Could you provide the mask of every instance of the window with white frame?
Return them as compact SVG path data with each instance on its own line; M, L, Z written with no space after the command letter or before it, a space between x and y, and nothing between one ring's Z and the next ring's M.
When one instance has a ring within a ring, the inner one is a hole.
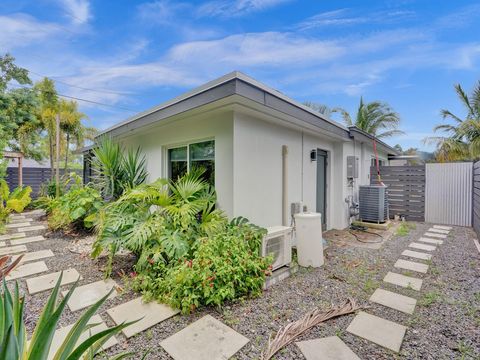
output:
M376 167L376 159L377 158L373 157L371 159L371 165L372 167ZM385 160L381 159L379 159L379 166L385 166Z
M174 148L168 149L168 174L169 178L175 180L182 176L186 173L195 168L199 168L204 170L203 178L212 185L214 185L215 173L215 141L213 140L187 144Z

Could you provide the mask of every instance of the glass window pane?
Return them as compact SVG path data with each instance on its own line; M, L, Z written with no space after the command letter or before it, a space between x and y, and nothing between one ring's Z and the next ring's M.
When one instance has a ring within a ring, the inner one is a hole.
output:
M215 152L215 146L214 141L208 141L206 142L197 143L189 145L190 153L190 161L214 160Z
M188 169L187 158L187 147L180 147L182 148L168 149L168 165L169 179L176 180L180 177L187 173Z
M215 162L211 160L203 160L201 161L192 161L190 166L191 170L198 168L204 170L204 172L202 176L203 179L213 186L215 185Z
M169 149L169 161L187 161L187 148L186 146L184 147L177 148L171 149Z

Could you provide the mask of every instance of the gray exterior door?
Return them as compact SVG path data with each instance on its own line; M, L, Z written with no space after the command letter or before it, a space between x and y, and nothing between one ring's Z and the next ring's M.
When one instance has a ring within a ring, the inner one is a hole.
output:
M317 175L316 198L316 211L321 214L322 223L322 227L325 231L326 227L326 185L327 163L327 152L321 149L317 149Z

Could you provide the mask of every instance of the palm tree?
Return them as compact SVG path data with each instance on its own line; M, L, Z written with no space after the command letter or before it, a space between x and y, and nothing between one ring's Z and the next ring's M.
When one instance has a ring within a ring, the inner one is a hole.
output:
M65 135L65 144L64 148L65 156L65 163L64 165L65 173L68 169L68 163L71 140L74 140L77 147L83 146L85 140L92 140L95 135L96 131L94 128L86 127L82 124L82 119L87 119L86 115L78 110L78 104L74 101L60 100L58 109L58 113L60 117L60 126L61 130Z
M330 118L332 111L332 109L328 106L323 104L317 103L310 101L306 101L302 104L310 108L315 111L316 111L325 116L328 118Z
M480 82L479 80L469 97L459 83L454 86L456 93L467 113L465 120L446 109L441 109L441 115L444 120L447 119L453 120L453 124L449 123L442 124L435 127L434 132L443 131L445 136L430 137L425 139L425 143L435 143L437 148L436 151L436 157L437 161L445 161L468 160L480 158Z
M347 126L355 126L364 131L378 138L384 138L396 135L403 134L403 131L399 130L400 117L387 103L376 101L368 103L364 103L361 97L356 117L354 122L348 112L341 108L334 108L331 112L340 112Z

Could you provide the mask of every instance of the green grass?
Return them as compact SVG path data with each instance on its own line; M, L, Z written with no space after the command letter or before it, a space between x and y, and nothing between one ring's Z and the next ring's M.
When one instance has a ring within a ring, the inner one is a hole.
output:
M417 228L415 223L405 222L401 222L399 226L396 231L396 235L401 237L406 236L409 234L410 230Z
M419 305L421 306L428 307L440 301L441 297L439 293L435 291L430 291L432 292L425 293L422 297L418 302Z

